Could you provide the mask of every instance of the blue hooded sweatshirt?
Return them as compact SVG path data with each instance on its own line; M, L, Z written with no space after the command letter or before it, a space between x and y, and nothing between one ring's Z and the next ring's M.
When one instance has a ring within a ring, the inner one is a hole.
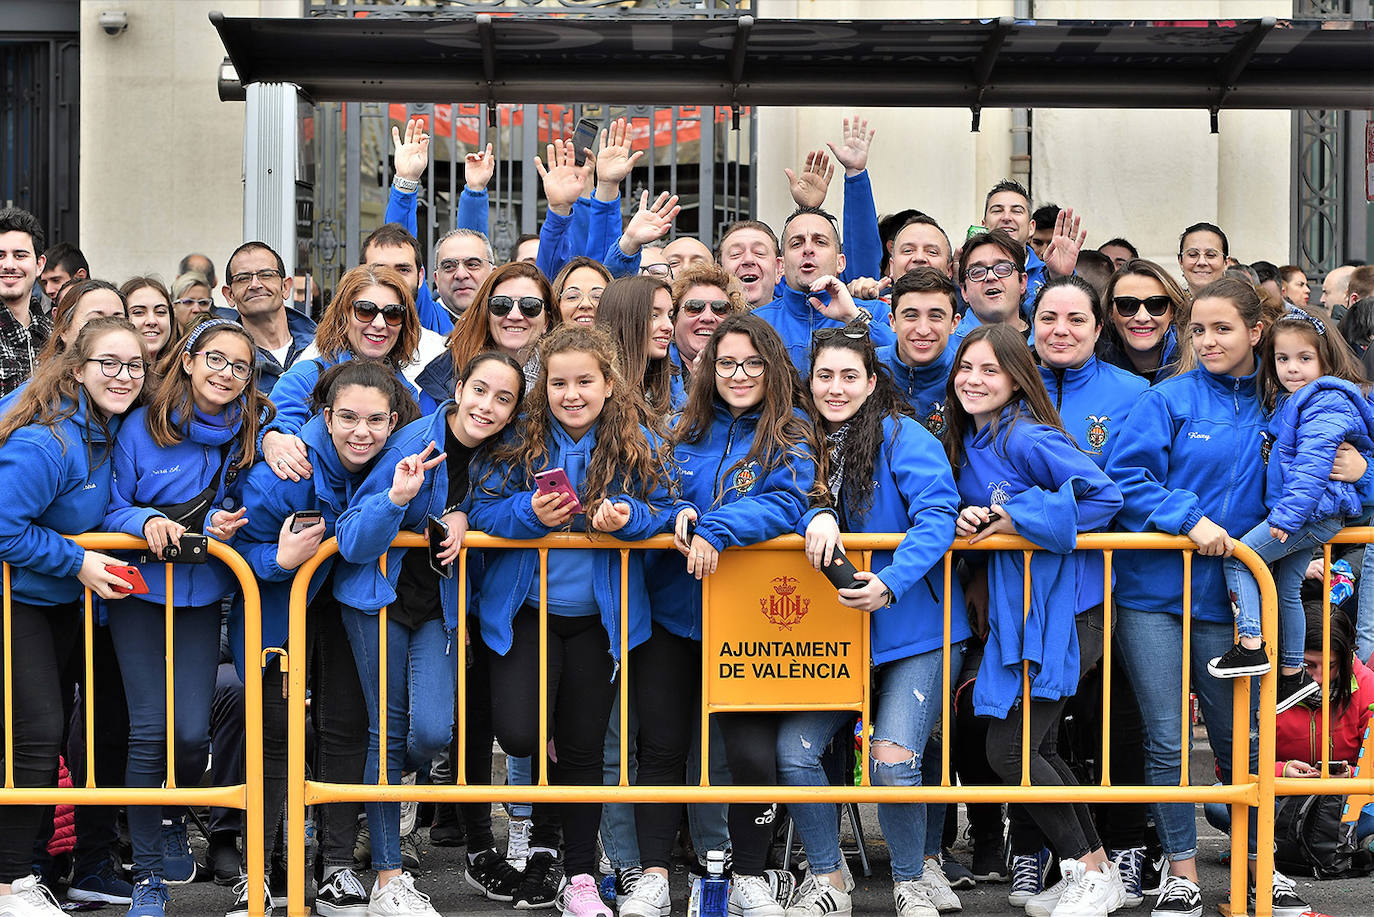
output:
M781 337L799 373L805 376L809 368L812 334L818 329L843 327L844 323L824 316L809 303L810 293L802 293L784 285L779 297L766 305L757 308L752 311L771 325ZM890 307L881 300L855 300L856 305L870 314L869 334L875 345L881 347L895 344L896 340L890 324Z
M908 366L898 355L898 345L894 344L878 348L877 357L892 375L896 386L915 410L917 419L937 438L943 436L946 427L945 414L948 381L953 369L953 362L957 347L948 345L935 360L922 366Z
M960 498L941 443L918 422L908 417L883 419L883 443L876 456L873 471L875 482L871 506L862 515L851 509L842 489L839 502L850 531L868 533L907 532L896 551L873 551L872 569L894 596L893 604L870 613L870 651L874 665L922 654L943 646L944 555L952 545ZM958 576L951 576L951 645L956 645L971 635ZM808 511L797 530L803 536L810 520L825 509Z
M11 593L15 600L34 605L57 605L75 602L83 595L78 575L86 550L59 533L82 534L99 528L105 517L109 501L113 466L108 453L122 417L108 419L108 437L88 418L89 406L83 389L75 413L52 427L32 423L14 431L0 449L0 542L0 560L11 565Z
M465 186L460 194L456 222L457 227L478 232L488 239L489 207L488 195L485 190L473 191ZM434 297L427 282L422 282L417 292L416 305L422 326L440 334L447 334L453 328L453 317L441 301ZM417 210L418 192L401 192L393 184L383 222L401 224L414 236L418 238Z
M259 580L263 647L284 645L288 635L290 593L296 571L283 569L277 562L279 533L286 518L299 511L320 510L325 527L323 539L334 536L337 520L367 471L351 472L343 467L322 416L311 418L299 432L314 473L301 481L280 480L265 462L255 463L244 478L242 498L247 511L245 525L237 532L232 545L251 566ZM241 674L244 666L242 615L242 603L237 601L229 622L230 645ZM335 565L338 557L332 555L313 574L308 589L308 599L313 599Z
M1185 535L1205 516L1237 537L1249 531L1265 518L1263 439L1265 427L1254 375L1239 377L1216 375L1200 367L1156 384L1140 396L1130 414L1130 424L1109 453L1106 471L1120 486L1125 502L1117 521L1124 530ZM1133 551L1116 553L1114 567L1118 580L1114 595L1119 606L1142 611L1182 614L1182 556L1177 551ZM1192 614L1197 619L1229 624L1234 621L1220 557L1194 555L1192 562Z
M1058 369L1043 365L1039 367L1042 379L1067 431L1080 449L1088 454L1100 468L1105 467L1108 451L1127 428L1127 416L1139 397L1149 386L1143 378L1090 356L1083 366L1073 369Z
M1374 451L1374 408L1357 386L1332 376L1322 376L1281 400L1269 426L1272 444L1267 469L1266 503L1269 507L1268 524L1291 534L1310 521L1328 516L1359 517L1364 503L1356 485L1329 479L1336 450L1344 442L1351 442L1368 461Z
M500 538L531 539L543 537L554 531L540 521L533 511L534 484L519 466L495 466L482 456L475 464L469 526ZM487 550L478 606L483 639L496 654L505 655L512 646L512 621L538 583L539 557L535 549ZM620 555L617 549L571 549L549 552L549 594L551 604L556 590L568 601L570 584L590 598L608 635L611 656L620 659ZM664 483L642 499L623 492L608 498L630 506L630 521L612 537L626 541L641 540L670 529L674 517L668 488ZM628 563L629 648L634 648L648 639L651 630L643 551L630 551ZM544 468L566 467L571 439L559 428L546 438L548 456ZM555 573L566 560L585 578L571 583L553 583ZM572 522L574 531L585 531L586 515L578 514ZM661 447L655 434L641 428L654 452ZM590 555L587 561L554 557L561 553ZM594 428L583 435L582 440L597 433Z
M814 453L788 454L777 464L764 469L756 462L740 465L752 447L760 414L754 411L735 417L717 397L711 425L699 443L678 442L672 451L680 474L680 504L672 515L689 506L699 513L695 533L719 551L734 546L753 544L794 532L808 507L808 494L815 482L816 464ZM674 634L696 640L701 638L702 594L700 584L686 572L685 558L676 551L659 551L649 559L647 569L653 620ZM797 411L798 418L811 424L802 412Z
M1100 551L1074 551L1077 533L1106 528L1123 503L1117 486L1059 430L1035 423L1028 415L1016 416L1009 406L993 424L966 433L958 481L959 494L965 505L1004 507L1013 520L1017 534L1045 549L1034 553L1030 561L1031 595L1029 612L1023 616L1025 566L1022 551L992 552L987 567L990 635L974 689L974 710L979 715L1004 718L1021 695L1022 661L1030 662L1031 697L1050 701L1074 694L1079 678L1079 654L1074 618L1103 600L1103 560Z
M241 505L238 462L241 451L236 441L242 427L240 407L234 403L217 416L206 415L195 407L189 421L176 422L183 435L181 442L163 448L154 441L148 426L148 407L140 407L129 413L114 447L112 493L103 528L142 538L147 520L166 516L158 507L168 507L194 499L215 482L217 489L205 518L206 525L218 509L233 511ZM212 558L203 564L177 564L173 574L173 604L178 607L196 607L214 603L235 590L236 580L224 564ZM153 603L166 602L165 564L137 565L150 591L142 598Z

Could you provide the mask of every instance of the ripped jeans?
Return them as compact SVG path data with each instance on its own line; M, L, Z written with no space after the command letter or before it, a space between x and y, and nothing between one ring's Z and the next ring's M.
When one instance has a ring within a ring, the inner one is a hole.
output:
M921 757L927 738L942 713L942 650L938 648L921 654L874 666L874 729L870 747L887 744L910 750L910 760L897 764L872 761L870 775L873 785L912 786L921 785ZM850 711L809 711L789 714L781 719L778 730L777 761L779 777L784 785L827 785L820 758L831 737L855 716ZM886 803L877 805L880 824L891 853L892 874L895 882L918 879L922 876L926 825L926 805L909 803ZM789 804L788 809L805 848L812 873L818 875L840 871L842 858L839 843L839 824L835 805L828 803ZM957 674L963 656L963 643L951 646L951 669Z

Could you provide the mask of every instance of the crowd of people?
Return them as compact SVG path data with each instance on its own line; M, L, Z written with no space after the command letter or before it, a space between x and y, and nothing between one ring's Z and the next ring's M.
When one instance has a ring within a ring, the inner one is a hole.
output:
M316 319L294 307L293 278L270 245L249 240L229 254L222 286L209 257L187 255L169 287L153 276L99 281L74 245L44 246L44 229L24 210L0 209L0 557L9 567L14 786L55 786L60 766L82 781L81 716L99 721L96 784L160 787L168 749L165 606L173 606L176 784L214 781L242 781L242 679L262 678L267 856L278 855L286 791L286 703L280 658L243 645L242 604L228 568L203 556L202 536L232 545L260 579L263 647L286 645L290 584L330 536L339 548L310 579L306 647L316 780L341 783L492 782L494 738L514 784L598 785L619 773L620 590L628 588L630 770L637 785L685 784L709 743L713 783L825 785L825 748L854 727L846 712L717 714L700 736L701 582L725 550L797 532L817 570L836 560L845 533L906 533L836 597L868 618L873 670L870 777L877 786L940 782L940 742L950 743L951 783L1077 784L1060 739L1066 709L1112 646L1112 782L1176 786L1183 765L1183 610L1190 607L1190 675L1221 781L1231 775L1233 679L1263 674L1278 658L1281 773L1309 776L1320 761L1357 761L1374 643L1374 575L1330 622L1336 651L1324 666L1303 584L1321 581L1320 545L1374 504L1374 408L1369 404L1374 268L1351 264L1326 275L1319 304L1298 267L1237 261L1220 226L1199 221L1180 233L1176 267L1144 260L1123 236L1088 250L1081 215L1033 202L1009 179L988 191L980 226L961 241L917 209L879 217L866 165L874 133L858 118L786 177L797 208L777 225L743 219L711 239L672 234L678 199L643 191L627 222L621 192L640 157L621 119L584 152L558 139L536 160L549 210L539 232L496 254L487 235L492 148L467 154L456 222L428 258L417 237L416 200L430 145L421 120L393 130L395 175L386 216ZM696 852L729 851L731 913L743 917L827 917L852 913L852 886L831 804L788 806L807 864L801 881L768 864L778 805L544 804L511 807L507 851L499 851L486 803L436 806L429 841L465 845L464 881L486 898L573 917L610 917L595 877L604 870L623 917L668 917L672 850L685 816ZM1146 900L1150 824L1164 858L1151 909L1155 917L1198 917L1202 908L1193 804L1093 806L970 804L971 869L950 854L953 806L879 804L898 917L930 917L961 909L955 886L1010 881L1008 901L1034 917L1094 917ZM416 881L415 804L374 802L320 806L313 903L323 917L435 917ZM129 904L130 917L163 917L174 885L195 877L184 810L129 805L130 874L120 864L116 810L79 806L68 899ZM52 808L0 804L0 915L55 915ZM535 550L469 551L463 581L456 563L468 530L519 540L572 530L634 540L671 532L673 551L584 549ZM238 886L230 917L275 894L242 878L236 813L214 809L205 830L215 878ZM1108 602L1102 553L1074 549L1085 531L1165 532L1196 543L1188 577L1178 552L1117 551ZM1277 566L1281 629L1264 643L1255 578L1230 556L1240 542ZM975 543L996 533L1025 536L1041 551L962 551L945 595L944 558L957 536ZM114 557L63 537L101 530L143 537L147 550ZM547 605L548 736L539 734L540 604ZM84 711L83 596L92 593L94 694ZM1290 879L1273 874L1273 913L1293 917L1308 908ZM1324 685L1333 702L1332 748L1307 740ZM836 167L843 168L844 237L823 204ZM429 532L429 550L390 547L400 532ZM955 686L953 721L939 723L945 683ZM453 645L465 592L469 646ZM384 608L386 705L379 703ZM455 710L459 665L468 689Z

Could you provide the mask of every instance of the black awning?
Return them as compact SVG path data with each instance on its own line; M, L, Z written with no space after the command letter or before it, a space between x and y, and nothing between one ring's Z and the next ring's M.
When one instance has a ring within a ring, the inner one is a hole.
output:
M241 82L293 82L315 101L458 101L500 103L563 103L938 107L1057 107L1251 109L1374 109L1374 24L1370 21L1234 20L1230 21L878 20L679 19L642 17L604 18L488 14L419 18L290 19L231 18L210 14Z

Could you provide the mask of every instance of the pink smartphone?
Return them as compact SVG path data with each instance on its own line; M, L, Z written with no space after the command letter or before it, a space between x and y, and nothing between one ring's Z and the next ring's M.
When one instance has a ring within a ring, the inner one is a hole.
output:
M566 474L565 470L561 467L557 467L535 474L537 493L543 494L554 493L562 493L571 498L571 509L574 514L584 512L582 505Z

